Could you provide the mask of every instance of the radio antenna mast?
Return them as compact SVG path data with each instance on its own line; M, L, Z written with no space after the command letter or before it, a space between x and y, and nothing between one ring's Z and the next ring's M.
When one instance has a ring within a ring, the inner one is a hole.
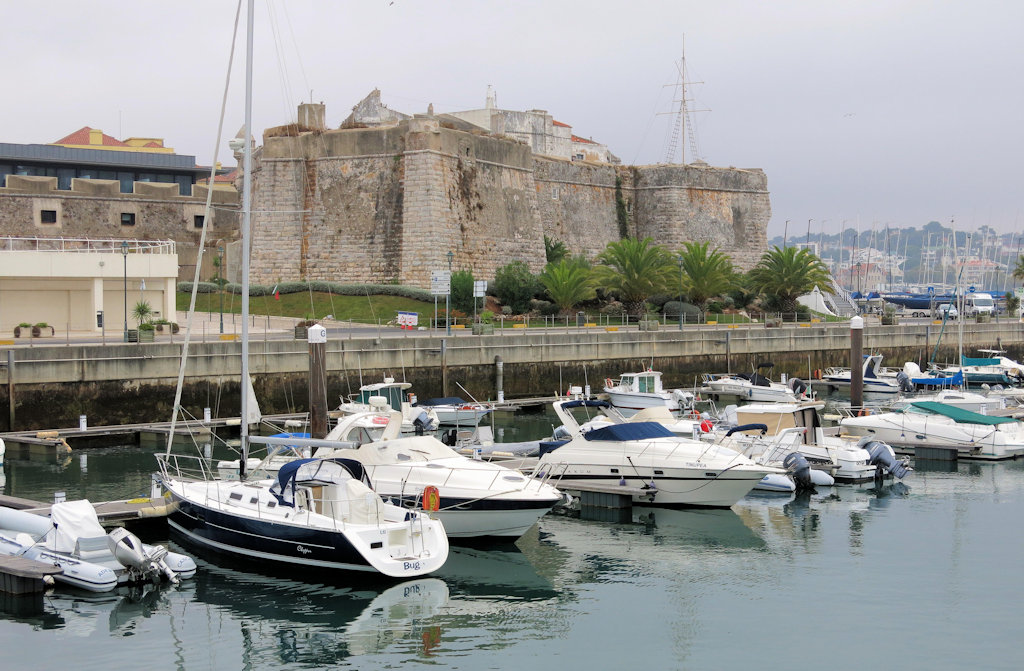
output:
M686 153L685 149L680 147L680 141L688 143L690 155L695 162L703 161L699 151L694 122L691 113L699 111L711 111L706 109L695 110L688 107L687 92L686 87L691 84L700 84L704 82L687 82L685 62L685 34L683 40L683 49L680 61L676 65L678 73L678 78L675 84L667 85L672 86L678 91L678 99L673 101L679 104L678 110L661 114L670 114L676 117L674 121L665 157L665 163L671 164L676 163L677 152L680 165L686 164L685 157Z

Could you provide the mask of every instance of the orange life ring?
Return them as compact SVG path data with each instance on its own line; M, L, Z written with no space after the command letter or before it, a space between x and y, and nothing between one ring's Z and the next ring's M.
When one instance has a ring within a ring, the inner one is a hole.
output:
M427 485L423 491L422 506L424 511L433 512L439 510L440 506L440 495L437 487L432 485Z

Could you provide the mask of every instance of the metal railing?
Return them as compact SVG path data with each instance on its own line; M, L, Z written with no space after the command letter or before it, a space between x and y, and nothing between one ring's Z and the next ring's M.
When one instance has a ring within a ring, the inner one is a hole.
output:
M126 251L133 254L176 254L176 243L172 240L146 240L111 238L106 239L86 238L65 238L0 236L0 251L11 252L68 252L91 253L114 253L121 254ZM122 246L127 242L127 248Z

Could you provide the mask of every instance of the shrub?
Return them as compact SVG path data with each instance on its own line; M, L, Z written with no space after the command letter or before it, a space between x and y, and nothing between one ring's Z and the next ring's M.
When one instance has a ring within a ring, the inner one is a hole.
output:
M471 270L460 270L452 272L450 288L451 293L450 297L451 307L467 313L472 313L474 309L474 300L473 293L474 277Z
M478 320L482 323L493 323L495 315L492 311L488 310L484 310L479 313Z
M495 296L514 313L524 313L530 309L530 303L540 290L540 286L536 276L531 273L528 265L522 261L513 261L497 269L492 288Z
M49 327L49 324L45 322L40 322L33 325L33 326L42 328L46 328Z
M433 302L434 297L429 290L402 285L369 283L365 284L344 284L322 281L297 281L293 282L281 282L274 285L249 285L249 296L273 296L275 289L282 294L303 293L309 291L349 296L384 295L402 297L425 302ZM241 285L236 283L230 283L225 286L225 290L234 294L241 294ZM190 289L190 283L180 283L179 288L184 284L188 284Z
M687 303L682 303L678 301L668 301L663 305L662 314L669 318L678 320L681 313L687 322L699 320L702 314L701 310L697 306Z
M198 282L196 285L196 293L218 293L218 284L214 282ZM179 282L176 287L178 292L187 293L191 293L193 282Z

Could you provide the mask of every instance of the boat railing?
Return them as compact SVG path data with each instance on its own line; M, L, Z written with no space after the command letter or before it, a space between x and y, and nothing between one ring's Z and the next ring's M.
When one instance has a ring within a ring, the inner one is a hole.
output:
M473 486L472 489L486 489L489 493L481 499L519 491L525 492L532 488L539 492L545 483L537 479L531 478L516 470L504 467L498 467L494 472L486 486ZM452 484L452 480L462 473L466 473L471 476L480 477L482 470L475 468L468 468L450 467L445 477L438 482L425 483L440 487L456 487L469 488L463 483ZM400 478L403 485L411 480L414 473L431 472L440 473L443 468L433 467L429 464L423 465L410 464L404 467L404 475ZM402 497L406 496L403 490Z

